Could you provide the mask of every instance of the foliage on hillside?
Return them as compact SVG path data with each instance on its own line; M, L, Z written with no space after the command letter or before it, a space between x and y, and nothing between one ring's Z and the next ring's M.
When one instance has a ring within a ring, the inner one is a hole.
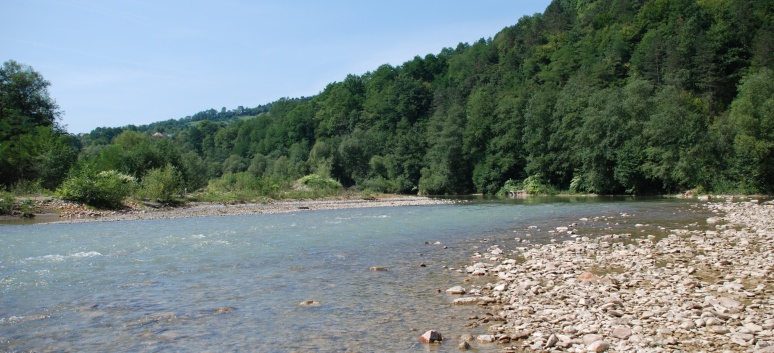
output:
M270 191L310 174L333 178L347 187L398 193L455 194L476 192L494 194L505 185L530 185L581 192L650 194L679 192L692 189L708 192L773 192L774 184L774 2L745 0L554 0L544 13L525 17L493 37L410 60L397 67L383 65L363 75L349 75L311 98L283 99L257 108L200 112L190 117L140 127L100 128L83 137L78 164L89 164L142 179L151 171L171 166L189 191L209 187L228 188L252 178L255 188ZM46 154L40 151L28 172L13 174L50 183L62 177L61 170L46 178ZM67 155L70 140L64 139L57 155ZM3 185L14 183L4 175ZM252 119L234 119L249 114Z

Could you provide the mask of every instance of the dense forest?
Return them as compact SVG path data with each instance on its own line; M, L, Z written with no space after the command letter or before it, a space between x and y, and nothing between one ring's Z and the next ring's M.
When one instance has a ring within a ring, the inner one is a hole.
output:
M175 181L176 189L278 189L308 174L332 178L347 187L378 192L436 194L496 193L506 188L612 194L663 194L694 190L698 192L772 193L774 182L774 2L751 0L554 0L543 13L523 17L491 38L465 43L394 66L384 65L362 75L351 74L312 97L288 98L254 108L208 110L186 117L138 127L100 128L76 138L57 126L58 108L46 92L47 82L29 67L10 61L3 64L0 118L0 183L6 188L31 182L50 190L72 187L68 181L113 173L145 187L164 172ZM14 93L20 80L38 80L39 98Z

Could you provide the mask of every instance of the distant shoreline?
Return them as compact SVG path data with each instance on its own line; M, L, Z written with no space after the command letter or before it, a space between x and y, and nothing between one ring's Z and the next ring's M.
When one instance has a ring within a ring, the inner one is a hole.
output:
M417 206L449 204L457 203L457 201L418 196L394 195L383 195L373 198L331 198L303 200L274 200L264 203L252 202L248 203L230 204L211 202L190 202L180 206L155 208L144 205L137 205L121 210L96 210L80 205L53 200L46 201L41 208L45 211L36 214L34 218L26 219L15 216L1 216L0 220L5 224L75 223L98 222L108 222L142 220L190 218L199 217L245 215L260 214L274 214L322 210L347 209L382 207Z
M133 204L121 210L99 210L83 205L50 198L33 198L38 205L39 212L34 213L34 218L24 218L17 215L12 216L8 215L0 216L0 225L22 224L107 222L160 219L165 219L260 214L273 214L321 210L368 208L377 207L417 206L460 203L465 201L444 198L408 195L384 194L373 198L351 197L337 197L314 199L271 200L263 203L257 202L233 203L205 202L193 201L177 206L166 206L147 204ZM763 200L770 199L767 195L715 195L710 198L707 194L702 196L678 194L679 195L662 195L653 197L678 198L693 198L699 201L722 200L745 200L759 198ZM534 195L530 196L580 197L589 198L604 196L595 194L560 194L558 195Z

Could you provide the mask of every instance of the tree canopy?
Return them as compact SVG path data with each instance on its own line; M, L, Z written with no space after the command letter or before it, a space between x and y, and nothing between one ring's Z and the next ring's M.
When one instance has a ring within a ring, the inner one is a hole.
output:
M28 66L9 60L4 63L0 69L0 186L8 187L23 181L35 181L48 188L54 188L63 180L72 164L77 158L79 143L73 136L67 135L58 123L61 113L57 104L47 91L50 84L42 75Z

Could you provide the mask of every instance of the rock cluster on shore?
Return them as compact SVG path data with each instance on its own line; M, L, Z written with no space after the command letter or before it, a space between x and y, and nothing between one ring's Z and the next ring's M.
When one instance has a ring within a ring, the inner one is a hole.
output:
M675 229L661 240L652 235L638 238L625 234L600 236L596 238L572 236L558 242L521 248L509 260L499 246L492 246L478 258L476 263L460 271L472 276L484 276L493 280L484 286L452 287L446 292L461 296L452 302L459 305L472 304L484 307L490 312L485 318L472 317L469 327L487 332L476 336L477 344L500 344L503 351L630 352L774 352L774 206L748 202L738 203L706 203L718 215L707 220L710 230Z

